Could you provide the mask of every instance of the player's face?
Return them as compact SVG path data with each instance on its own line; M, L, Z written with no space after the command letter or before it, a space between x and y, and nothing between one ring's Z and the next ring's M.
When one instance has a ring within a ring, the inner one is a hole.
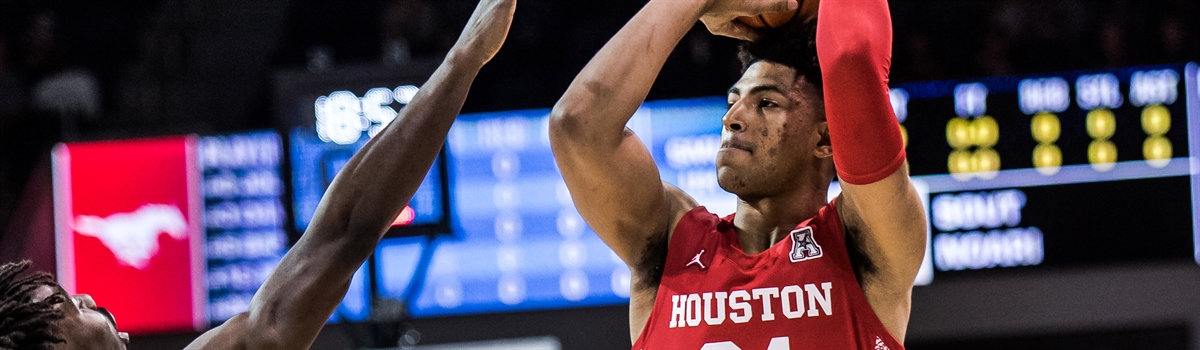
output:
M828 143L828 130L824 115L823 101L817 87L797 77L795 69L772 62L761 61L750 66L729 92L727 99L729 108L723 119L722 146L717 156L718 182L722 188L745 199L766 197L791 189L805 177L820 176L821 162L830 162L832 153Z
M56 305L64 313L64 318L58 321L59 335L66 343L57 344L55 350L80 349L125 349L130 337L125 333L118 332L113 315L103 308L97 306L92 298L85 294L69 296L59 287L42 286L35 295L39 300L57 294L66 296L66 301Z

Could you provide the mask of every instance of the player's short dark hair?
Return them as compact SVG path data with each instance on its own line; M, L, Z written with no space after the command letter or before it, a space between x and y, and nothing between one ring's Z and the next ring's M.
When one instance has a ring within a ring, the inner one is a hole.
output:
M65 342L59 335L59 329L55 322L65 317L55 305L65 301L65 296L58 294L34 302L34 291L45 285L54 286L55 282L47 272L36 272L22 277L18 276L30 267L30 261L0 264L0 350L52 350L56 344Z
M797 78L802 77L821 91L822 85L821 73L816 50L816 19L806 21L794 20L789 22L778 28L767 28L760 30L761 38L754 42L743 42L739 48L739 57L742 63L743 72L753 64L760 61L767 61L787 66L796 70Z

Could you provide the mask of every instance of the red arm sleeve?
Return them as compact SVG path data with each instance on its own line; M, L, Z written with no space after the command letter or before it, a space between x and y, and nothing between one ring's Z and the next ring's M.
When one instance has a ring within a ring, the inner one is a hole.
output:
M891 58L892 30L887 0L822 0L819 6L816 45L821 69L826 113L836 168L841 181L852 184L869 184L881 180L895 172L904 162L905 156L899 125L890 104L887 84Z

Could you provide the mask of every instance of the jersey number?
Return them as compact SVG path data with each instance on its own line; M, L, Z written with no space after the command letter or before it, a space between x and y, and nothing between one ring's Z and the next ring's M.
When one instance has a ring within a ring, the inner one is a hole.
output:
M717 342L707 343L702 346L700 350L742 350L733 341L724 341L722 342ZM778 337L772 338L766 350L790 350L789 337Z

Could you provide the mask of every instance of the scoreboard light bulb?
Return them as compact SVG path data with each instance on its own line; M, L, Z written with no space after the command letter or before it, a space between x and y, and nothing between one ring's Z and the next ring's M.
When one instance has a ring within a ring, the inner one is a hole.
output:
M1110 170L1114 167L1117 159L1117 148L1113 142L1106 140L1095 140L1089 145L1088 152L1089 161L1094 169L1098 171L1103 172Z
M1097 139L1109 139L1115 134L1116 124L1115 116L1109 109L1095 109L1088 113L1086 120L1087 131L1092 138Z
M960 181L965 181L971 179L972 165L972 154L971 152L959 149L954 151L949 155L947 164L949 172L954 178Z
M1033 156L1033 160L1036 170L1043 175L1048 176L1055 175L1059 170L1062 163L1062 152L1055 144L1040 144L1034 149Z
M947 123L946 134L947 142L952 148L959 149L970 147L972 143L971 123L965 119L956 117L952 119Z
M1170 130L1171 122L1171 115L1169 110L1165 107L1161 105L1152 105L1147 107L1143 110L1142 117L1142 126L1147 135L1153 136L1166 134Z
M1061 132L1061 126L1058 117L1051 113L1043 112L1035 115L1031 121L1031 131L1034 138L1040 143L1052 143L1057 141Z
M989 180L996 177L1000 168L1000 156L994 149L987 148L976 151L971 158L972 172L975 172L982 180Z
M994 146L998 142L999 134L999 126L995 119L989 116L982 116L972 121L970 127L972 143L982 148L989 148Z
M1166 137L1160 136L1153 136L1146 139L1144 143L1143 150L1146 161L1150 166L1157 168L1162 168L1169 164L1173 152L1171 142Z

